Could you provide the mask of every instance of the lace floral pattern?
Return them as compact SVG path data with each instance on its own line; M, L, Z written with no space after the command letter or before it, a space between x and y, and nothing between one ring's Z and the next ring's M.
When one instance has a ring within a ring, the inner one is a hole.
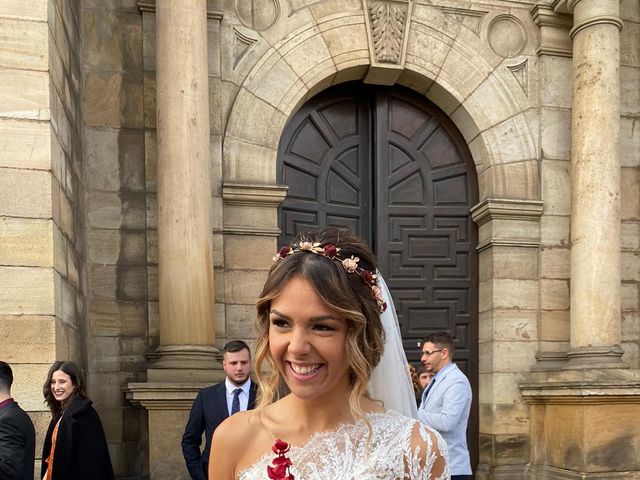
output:
M367 446L368 433L365 423L361 421L351 424L343 424L336 431L318 433L301 446L292 446L288 455L292 462L290 470L297 480L325 480L331 478L338 478L342 480L406 479L415 480L445 480L450 478L448 467L440 476L430 473L441 452L446 457L446 446L444 440L431 429L414 420L392 411L381 413L373 413L368 415L372 428L371 444ZM267 478L267 467L271 462L273 455L270 451L256 463L240 473L239 480L262 480ZM416 429L420 438L416 442Z

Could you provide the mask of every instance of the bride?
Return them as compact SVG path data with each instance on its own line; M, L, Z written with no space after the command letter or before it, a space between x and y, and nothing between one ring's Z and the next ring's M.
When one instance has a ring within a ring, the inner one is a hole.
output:
M258 303L258 334L256 368L261 394L258 409L235 414L220 425L214 433L209 470L210 480L259 480L394 479L444 480L449 478L445 443L438 433L415 420L384 406L415 414L415 398L408 379L406 360L402 351L392 306L384 316L393 320L383 328L381 315L390 300L382 279L377 273L374 257L365 244L339 230L328 229L303 235L293 245L284 247L276 255Z

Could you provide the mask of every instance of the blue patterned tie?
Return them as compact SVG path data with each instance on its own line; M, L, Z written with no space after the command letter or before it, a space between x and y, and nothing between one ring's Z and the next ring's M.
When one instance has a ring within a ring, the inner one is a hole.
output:
M242 389L240 388L236 388L233 392L234 397L232 402L231 415L232 415L240 411L240 406L239 395L242 391Z

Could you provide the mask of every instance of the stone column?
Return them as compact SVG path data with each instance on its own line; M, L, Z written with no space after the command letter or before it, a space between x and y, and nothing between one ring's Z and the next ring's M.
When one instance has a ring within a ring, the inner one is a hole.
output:
M159 357L154 368L197 369L211 369L215 363L214 334L211 196L209 102L207 51L207 23L206 0L158 0L156 4L157 94L158 224L160 336Z
M571 218L571 268L570 337L569 368L596 368L604 366L622 366L620 307L620 172L618 155L620 86L619 73L619 52L621 23L618 0L571 0L569 5L574 15L574 26L571 32L573 43L573 84L571 162L572 207Z

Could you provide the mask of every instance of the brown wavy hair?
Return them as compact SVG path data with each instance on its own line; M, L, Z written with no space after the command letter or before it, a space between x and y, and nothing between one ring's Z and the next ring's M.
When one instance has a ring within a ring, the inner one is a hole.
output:
M67 404L77 398L85 399L88 398L86 394L86 383L83 374L77 365L71 361L55 361L49 370L46 381L43 386L43 392L44 398L54 418L61 416L63 412L63 407L61 402L55 399L51 390L52 375L59 370L69 375L71 381L75 388Z
M346 353L351 389L349 400L350 409L354 418L367 420L360 406L360 397L365 394L373 370L379 362L383 351L384 333L380 319L379 308L370 288L357 273L348 273L339 262L317 254L301 251L286 256L275 263L271 269L257 304L258 337L256 351L256 375L260 388L258 410L278 400L286 391L286 386L274 360L271 356L269 342L269 316L272 300L276 298L292 278L303 278L310 283L320 298L332 309L340 314L347 324ZM323 246L330 244L341 249L340 254L342 258L360 257L359 266L372 272L376 271L377 263L374 255L363 241L350 235L343 230L332 228L319 231L300 234L293 243L316 242Z

